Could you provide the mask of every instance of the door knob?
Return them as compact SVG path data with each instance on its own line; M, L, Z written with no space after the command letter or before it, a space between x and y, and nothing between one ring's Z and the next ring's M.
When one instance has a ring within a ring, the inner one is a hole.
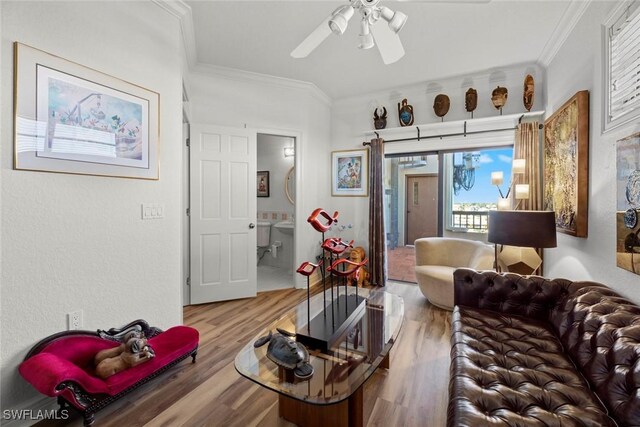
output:
M250 223L249 226L250 230L251 229L255 228L255 224L254 223Z

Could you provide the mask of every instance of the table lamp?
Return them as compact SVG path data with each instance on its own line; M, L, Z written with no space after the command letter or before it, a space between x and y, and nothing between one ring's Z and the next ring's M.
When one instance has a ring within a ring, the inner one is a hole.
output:
M495 244L495 261L496 271L500 266L503 270L523 274L531 274L541 266L542 260L535 249L540 248L551 248L557 246L555 220L555 215L553 211L507 210L489 211L488 228L488 242ZM505 246L499 254L497 245Z

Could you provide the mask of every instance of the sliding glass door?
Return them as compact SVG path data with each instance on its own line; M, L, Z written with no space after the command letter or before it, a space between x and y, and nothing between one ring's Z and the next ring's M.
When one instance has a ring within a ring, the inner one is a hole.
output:
M385 159L385 226L387 237L387 262L389 279L410 282L415 282L414 268L415 262L414 242L417 238L442 236L486 241L488 211L496 209L499 191L491 182L491 171L502 171L506 181L500 190L506 194L510 179L513 148L508 146L496 148L484 148L472 151L414 153L390 156Z

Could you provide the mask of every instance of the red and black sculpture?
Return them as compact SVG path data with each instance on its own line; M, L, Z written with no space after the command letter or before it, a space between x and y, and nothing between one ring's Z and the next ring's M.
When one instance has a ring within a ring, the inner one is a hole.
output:
M354 241L345 241L340 238L325 238L325 232L329 231L338 221L339 212L335 212L331 215L321 207L313 211L307 220L315 230L322 234L322 256L320 262L313 264L309 262L303 262L297 270L299 274L307 277L307 327L299 329L296 335L296 340L312 348L325 352L334 344L365 308L365 298L359 296L356 289L355 295L349 295L347 287L347 277L353 274L357 277L362 267L367 263L368 259L355 263L343 257L353 247ZM323 310L311 320L310 307L310 295L309 284L310 276L320 267L323 290ZM329 274L330 294L330 301L327 302L327 273ZM343 282L345 287L344 294L340 295L340 286ZM338 286L334 295L334 281Z

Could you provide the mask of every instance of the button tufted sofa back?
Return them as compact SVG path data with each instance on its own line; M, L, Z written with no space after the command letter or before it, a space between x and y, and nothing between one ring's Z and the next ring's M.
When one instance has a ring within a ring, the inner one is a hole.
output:
M468 269L457 269L454 273L454 305L484 309L507 314L520 315L549 322L570 357L608 409L610 415L622 426L640 426L640 307L621 296L603 284L591 282L574 282L564 279L551 280L536 276L525 277L511 273L501 274L489 271L479 272Z
M610 415L622 425L629 426L640 426L640 308L604 285L592 282L575 282L571 285L569 296L553 314L550 320L567 353L590 383L593 389L610 411Z

